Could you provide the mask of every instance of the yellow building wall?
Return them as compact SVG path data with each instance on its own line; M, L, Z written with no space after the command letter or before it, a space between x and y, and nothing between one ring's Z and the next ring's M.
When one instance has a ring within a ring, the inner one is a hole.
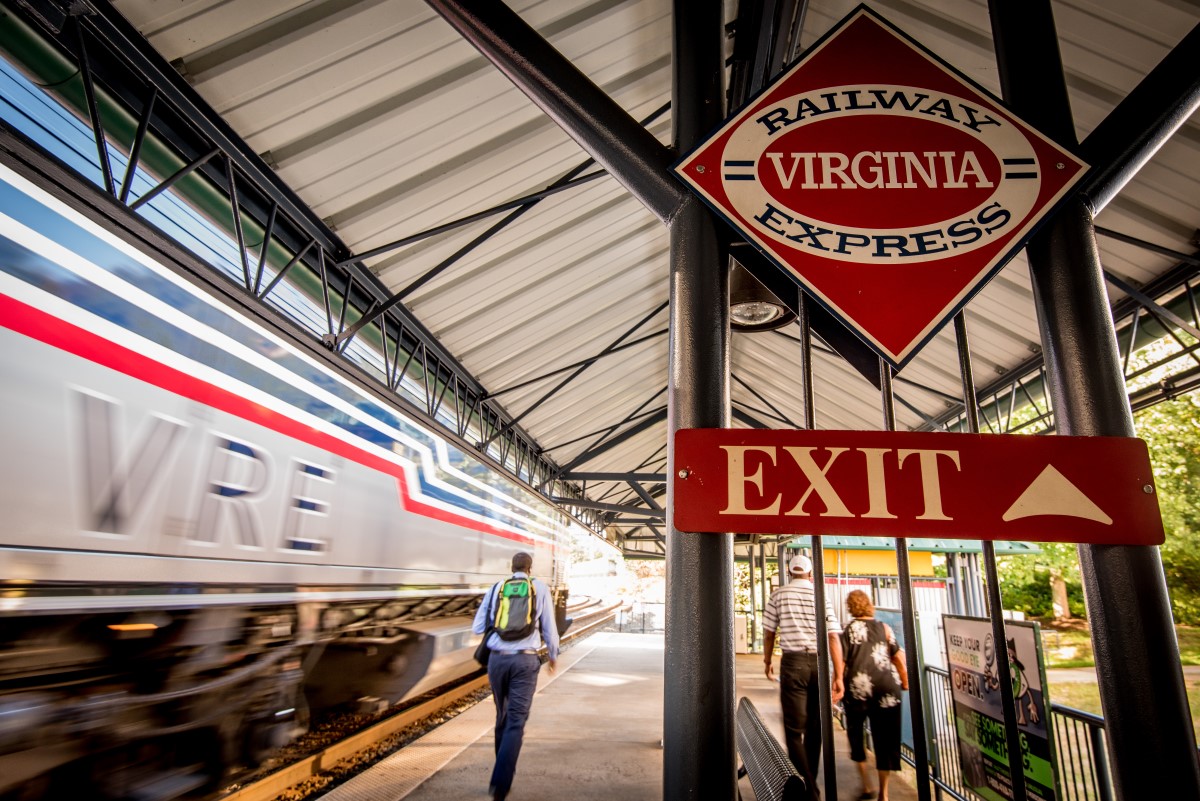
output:
M898 566L895 552L890 550L855 550L851 551L824 549L824 569L826 577L837 574L880 576L898 576ZM934 575L932 557L932 553L925 551L909 551L910 573L914 576L930 577Z

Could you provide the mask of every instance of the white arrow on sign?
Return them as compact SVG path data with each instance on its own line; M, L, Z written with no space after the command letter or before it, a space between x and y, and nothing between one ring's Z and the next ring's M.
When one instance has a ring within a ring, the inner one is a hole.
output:
M1048 465L1004 514L1002 519L1006 522L1022 518L1043 515L1071 516L1095 521L1110 526L1113 520L1077 487L1052 465Z

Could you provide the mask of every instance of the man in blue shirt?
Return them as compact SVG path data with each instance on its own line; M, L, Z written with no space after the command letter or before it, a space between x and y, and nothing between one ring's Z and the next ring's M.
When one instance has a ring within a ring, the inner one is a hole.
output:
M490 781L489 794L497 801L504 801L511 787L527 721L536 687L540 664L537 652L543 640L547 648L550 671L554 672L558 658L559 641L550 592L546 584L538 579L531 579L536 597L536 616L538 623L531 635L519 640L505 641L496 632L489 635L490 657L488 661L488 675L497 711L495 738L496 761ZM473 631L479 635L486 631L499 601L499 591L503 582L498 582L485 596L474 619ZM532 565L532 555L519 551L512 557L513 578L528 578Z

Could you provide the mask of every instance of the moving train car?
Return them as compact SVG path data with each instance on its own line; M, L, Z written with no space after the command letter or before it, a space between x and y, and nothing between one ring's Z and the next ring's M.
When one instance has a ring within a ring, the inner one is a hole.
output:
M534 573L548 582L564 629L567 565L573 536L586 535L579 523L331 367L296 341L217 299L159 250L77 211L67 193L50 194L27 166L5 157L0 167L0 511L0 798L170 798L215 785L229 765L249 765L302 729L312 711L371 698L395 703L473 669L470 620L484 589L507 572L514 551L534 553Z

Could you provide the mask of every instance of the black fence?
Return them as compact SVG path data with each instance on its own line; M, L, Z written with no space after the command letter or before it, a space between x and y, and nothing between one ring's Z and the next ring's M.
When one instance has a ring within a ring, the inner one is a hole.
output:
M1051 703L1049 724L1056 745L1055 766L1062 801L1111 801L1114 797L1106 750L1103 718L1083 711ZM981 798L966 787L962 777L949 677L947 670L934 667L925 667L929 703L928 718L931 730L930 757L931 778L938 799L947 795L961 801L977 801ZM910 764L915 764L906 747L902 756Z

